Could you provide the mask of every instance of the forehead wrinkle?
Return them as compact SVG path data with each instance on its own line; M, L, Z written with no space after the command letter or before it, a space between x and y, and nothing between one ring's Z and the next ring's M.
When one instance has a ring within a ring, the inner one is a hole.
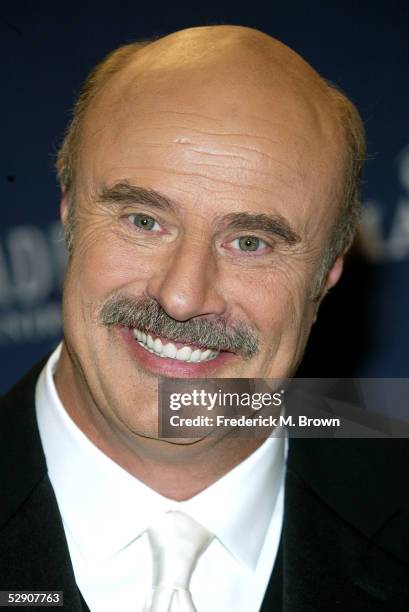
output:
M167 135L164 140L163 125L154 126L132 126L133 133L147 134L148 138L141 138L141 145L156 148L172 147L175 145L188 149L195 153L199 154L226 157L239 157L245 160L244 156L234 154L229 152L223 153L216 151L204 150L211 148L228 148L232 150L237 150L250 153L285 167L291 167L278 159L266 151L254 146L229 142L223 142L225 138L247 138L249 139L257 137L250 134L228 132L212 132L201 130L200 134L204 136L209 136L210 140L214 136L219 137L223 140L219 141L211 140L202 147L187 135L176 136L172 135ZM109 125L97 126L89 132L88 136L92 139L99 136L109 129ZM185 126L171 125L167 125L165 129L172 130L193 132L197 130ZM271 145L280 144L278 140L276 141L268 137L259 137ZM157 140L152 137L154 132L160 133L160 138ZM120 140L122 130L117 128L117 139Z
M229 166L221 164L217 164L198 162L191 162L191 165L206 168L214 168L227 171L230 170L241 170L241 172L246 172L251 175L252 173L267 177L272 177L272 172L270 171L261 170L255 167L251 167L247 164L241 165L231 165ZM281 176L280 178L284 183L289 185L293 185L293 181L284 181ZM226 155L225 157L230 157ZM243 160L248 161L249 160Z
M250 160L245 155L247 153L256 159L254 163L258 163L262 160L272 163L274 167L279 166L294 171L293 165L285 162L275 154L270 153L266 150L249 144L240 144L224 139L253 139L257 135L235 132L211 132L204 130L199 130L176 125L170 125L165 127L170 130L180 130L189 134L178 137L170 135L167 137L167 141L163 139L163 126L153 126L136 128L134 132L148 132L150 137L152 131L156 131L160 133L162 139L157 141L153 139L143 139L142 144L153 148L161 148L172 147L176 145L196 154L215 157L219 156L223 158L241 159L245 162ZM193 133L197 131L203 136L209 136L209 142L205 141L202 145L190 138L189 133ZM259 136L263 141L273 146L282 144L279 139L275 139L265 136ZM301 160L294 150L293 160L299 167ZM244 153L244 155L238 155L232 152L236 150ZM297 138L301 141L301 135L297 134ZM308 142L305 138L305 146L308 146ZM218 141L212 137L222 138Z
M215 143L212 150L210 150L210 144L201 146L194 143L185 143L187 147L191 144L195 146L199 146L199 148L189 148L194 153L216 157L218 156L223 157L239 158L248 162L250 158L243 155L237 155L226 150L229 149L239 149L247 152L253 157L262 157L285 167L291 168L290 164L286 164L282 160L271 154L254 147L236 145L234 144L225 144ZM218 147L223 150L213 150ZM274 144L278 144L277 140Z
M191 111L175 111L168 109L165 110L155 109L155 111L142 111L142 115L163 115L161 114L168 115L175 115L184 117L184 116L196 118L213 121L217 122L221 121L218 118L208 115L202 113L198 113ZM135 112L139 112L136 109Z
M260 140L268 142L270 144L275 142L269 137L260 135L254 133L241 131L240 132L228 131L215 131L203 130L193 126L188 128L190 131L195 132L201 135L208 136L224 137L233 138L246 138ZM186 126L170 126L172 127L187 129Z
M250 153L267 160L272 160L275 165L281 165L285 168L292 169L290 165L271 155L261 143L266 143L270 146L281 145L280 139L275 139L268 136L257 134L253 132L201 129L194 125L185 125L171 122L166 124L149 125L143 124L142 118L146 115L154 116L158 114L176 114L172 111L162 111L158 110L147 112L132 107L131 114L140 119L132 126L132 134L146 134L147 138L142 138L142 144L154 148L161 148L173 146L188 148L192 145L191 151L205 155L219 155L218 151L204 151L212 147L219 148L226 148ZM118 125L116 129L116 139L121 140L121 131L129 126L129 117L123 117L122 128ZM103 126L90 130L90 136L97 136L109 126L105 121ZM309 141L307 137L302 138L302 134L297 132L296 141L305 140L304 146L309 146ZM203 147L195 141L195 134L205 138ZM260 141L260 148L242 141ZM159 139L152 137L155 132L161 135ZM205 117L209 120L220 122L212 117ZM230 153L219 153L224 157L228 157ZM272 120L262 120L270 125ZM177 114L184 116L184 111ZM163 134L165 126L167 134ZM210 142L205 142L207 136ZM195 113L186 113L195 116ZM280 124L276 127L280 130ZM292 136L291 141L295 140Z
M271 195L271 189L262 187L259 185L253 185L245 183L237 183L227 179L216 178L205 176L204 174L197 172L181 171L183 170L162 166L143 166L137 165L138 170L147 171L156 171L162 173L180 176L182 177L191 178L195 180L199 179L213 183L217 183L222 185L226 185L230 187L245 189L249 189L253 191L259 191ZM217 192L220 188L218 189L207 189L210 191ZM200 189L206 190L205 186L201 184Z
M239 159L244 161L248 161L249 160L245 157L241 155L236 155L232 153L225 153L217 152L203 151L205 150L191 148L192 152L214 157L225 157L235 159ZM190 144L188 143L181 143L184 144Z
M288 164L279 159L269 156L272 167L266 170L261 168L257 162L250 163L248 158L240 156L231 156L228 154L221 154L220 157L223 161L231 158L231 163L210 163L202 161L190 161L189 166L203 169L203 171L214 169L216 171L228 173L240 172L241 182L236 180L233 174L231 178L222 178L219 176L204 176L204 178L236 187L240 189L245 189L254 190L271 195L271 190L277 182L281 183L284 187L294 191L304 182L304 174L299 163L295 158L291 164ZM258 183L246 183L246 179L252 180L253 177L261 177L269 180L269 186L263 187ZM215 152L207 155L216 160L219 155ZM283 169L290 172L291 176L282 173L276 169ZM203 154L200 151L198 155Z
M261 132L265 132L269 125L273 131L275 122L278 130L282 128L281 122L277 122L244 112L240 109L239 113L235 110L231 116L232 104L224 103L220 116L211 116L189 111L181 111L163 110L157 107L153 110L147 111L143 109L143 101L138 101L135 105L135 99L131 96L121 97L120 104L110 103L107 109L102 100L98 103L107 111L127 128L131 119L136 121L132 127L133 133L158 131L162 133L165 125L167 130L185 131L202 136L206 136L219 138L246 139L261 141L271 144L277 144L274 139L256 131L225 129L226 122L242 121L248 126L254 118L259 123L264 124L259 126ZM216 124L210 129L206 126L201 127L197 125L197 120L189 121L185 123L174 122L172 118L164 124L160 117L164 115L199 118ZM95 124L95 120L86 122L86 128L96 133L100 130L110 126L104 119L103 125L93 130L91 124ZM151 118L158 116L158 123L152 122ZM317 121L314 121L314 127L317 128ZM168 99L167 104L172 103ZM296 137L300 137L299 132Z
M260 149L253 147L244 145L230 144L231 149L236 149L249 152L249 153L257 155L257 156L266 158L285 167L289 166L281 160L279 160L275 157L269 153ZM217 153L206 153L203 151L204 154L213 155L217 155ZM202 152L200 149L196 152ZM275 144L279 144L277 140ZM274 142L271 139L270 142Z

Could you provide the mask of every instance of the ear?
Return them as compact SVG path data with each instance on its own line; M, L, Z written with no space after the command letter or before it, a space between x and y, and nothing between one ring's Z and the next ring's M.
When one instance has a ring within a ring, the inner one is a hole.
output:
M61 200L60 205L60 219L63 226L65 226L67 222L68 216L68 197L66 191L63 191Z
M319 308L323 299L329 290L336 285L339 280L341 276L343 271L344 261L346 251L337 257L327 275L326 279L325 284L319 296L316 301L315 313L314 315L313 324L316 321L318 313Z
M327 276L326 282L324 287L323 294L324 296L328 290L335 286L339 280L342 274L343 270L345 253L344 253L338 257L333 264Z

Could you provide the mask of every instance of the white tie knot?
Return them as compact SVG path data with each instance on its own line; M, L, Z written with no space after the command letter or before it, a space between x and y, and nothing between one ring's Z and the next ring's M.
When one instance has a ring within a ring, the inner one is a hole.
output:
M208 530L189 516L179 511L174 511L166 514L157 527L151 527L147 531L152 551L153 565L153 594L145 606L145 612L155 612L183 610L187 612L195 610L189 590L190 580L199 558L214 537Z

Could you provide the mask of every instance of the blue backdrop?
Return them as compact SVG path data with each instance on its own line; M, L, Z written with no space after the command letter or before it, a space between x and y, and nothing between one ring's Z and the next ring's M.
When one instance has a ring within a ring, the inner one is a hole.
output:
M218 23L235 23L256 27L281 39L305 57L324 76L337 83L358 105L368 132L370 158L365 175L365 205L360 242L351 255L346 273L338 287L326 298L300 372L304 376L409 376L409 87L408 70L409 48L409 2L403 1L349 3L345 2L319 3L310 1L264 2L206 3L206 8L193 1L187 6L170 2L166 9L153 3L119 2L113 4L78 2L74 0L64 7L48 0L32 3L15 1L0 9L0 33L2 66L0 188L1 207L0 244L0 392L5 391L37 359L56 344L61 335L59 305L65 254L58 222L58 191L53 168L56 149L62 137L75 93L89 69L111 49L125 42L190 26Z

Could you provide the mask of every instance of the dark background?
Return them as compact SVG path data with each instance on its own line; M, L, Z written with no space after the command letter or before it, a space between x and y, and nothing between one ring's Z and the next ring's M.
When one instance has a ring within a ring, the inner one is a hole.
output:
M128 2L104 3L71 1L68 5L48 1L2 3L0 8L1 98L0 199L1 203L0 250L0 392L4 391L39 357L55 345L61 336L59 314L60 292L65 252L58 223L58 189L53 168L57 147L61 141L75 94L89 69L109 51L123 43L195 25L232 23L256 27L282 40L306 58L323 76L338 84L357 105L365 122L370 147L364 187L365 205L360 242L351 255L344 278L325 300L300 372L304 376L346 376L391 377L409 376L409 61L409 4L407 0L384 2L311 2L304 1L211 3L167 4Z

